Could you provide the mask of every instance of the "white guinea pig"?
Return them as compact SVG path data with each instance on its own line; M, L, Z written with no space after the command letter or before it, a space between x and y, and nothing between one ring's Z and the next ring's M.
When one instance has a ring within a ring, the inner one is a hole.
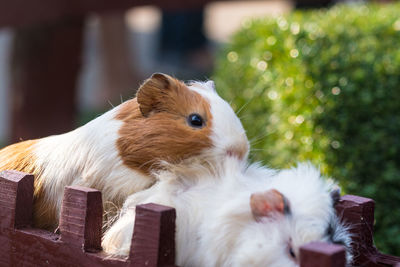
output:
M139 89L135 98L125 102L76 130L60 135L18 143L0 150L0 170L16 170L35 174L34 209L34 222L36 227L53 229L57 226L64 187L68 185L77 185L95 188L102 191L104 202L111 202L121 207L127 196L151 186L155 181L151 173L165 166L170 167L189 168L193 163L209 166L225 157L233 156L245 161L247 157L249 146L245 132L238 118L229 105L216 94L213 82L194 82L188 85L167 75L157 73L147 80Z
M175 207L177 212L176 232L177 266L257 266L286 267L299 266L299 247L311 241L324 241L346 245L347 250L347 261L351 263L350 238L346 228L338 220L335 214L331 193L334 184L321 178L319 171L307 164L288 170L277 172L255 165L247 166L233 158L228 158L225 163L211 173L202 167L195 173L160 173L159 182L150 189L140 192L129 197L124 205L121 217L105 234L102 245L106 253L128 256L134 223L134 207L138 204L152 202Z

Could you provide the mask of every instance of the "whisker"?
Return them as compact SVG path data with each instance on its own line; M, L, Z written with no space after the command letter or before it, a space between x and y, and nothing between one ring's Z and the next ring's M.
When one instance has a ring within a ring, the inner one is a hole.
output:
M253 115L251 114L244 114L246 115L239 116L240 120L243 120L245 118L250 117Z
M247 106L252 100L253 99L249 99L245 104L243 104L241 108L237 111L236 110L236 114L238 117L240 113L246 106L247 108Z
M270 135L272 133L265 133L265 134L255 137L250 140L249 141L251 145L254 145L260 143L264 139Z
M115 107L111 102L109 99L108 102L111 106L112 108L116 108Z

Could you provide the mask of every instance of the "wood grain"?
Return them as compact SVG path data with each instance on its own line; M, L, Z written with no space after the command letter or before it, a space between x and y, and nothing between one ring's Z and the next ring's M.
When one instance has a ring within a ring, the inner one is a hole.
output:
M354 260L353 265L356 266L377 267L384 266L394 266L400 262L400 257L381 254L374 245L373 240L374 209L374 202L372 199L351 195L346 195L341 198L336 206L336 211L339 217L346 223L350 225L350 232L352 235L352 248L354 256Z
M19 228L25 226L30 226L32 222L32 212L33 188L34 176L28 174L16 171L4 171L0 173L0 228L8 227Z
M61 241L68 242L78 247L82 247L85 251L96 251L101 250L102 217L103 211L101 193L100 191L89 188L74 186L69 186L65 188L61 211L60 222Z
M175 209L150 203L151 204L138 205L136 208L136 217L130 255L131 266L164 266L169 265L173 266L175 261L175 217L176 219Z
M160 266L164 267L175 266L175 209L155 204L144 204L136 207L136 218L130 254L128 259L111 258L101 251L100 245L102 208L101 193L93 189L74 186L67 187L64 194L60 224L61 235L38 229L31 228L32 216L33 186L33 175L12 171L2 171L0 175L0 266L105 266ZM353 246L355 258L354 266L376 267L381 266L400 267L400 257L381 254L373 245L373 228L374 202L370 199L350 195L342 197L336 207L337 213L343 221L351 225L351 232L353 236ZM344 247L331 244L314 242L300 248L300 267L343 267L345 259Z
M146 224L151 232L141 233L146 227L138 227L134 232L134 242L132 247L137 249L133 254L134 258L145 259L137 263L127 258L113 258L101 251L100 243L102 219L102 206L101 193L97 190L75 186L70 186L65 189L60 222L60 235L40 229L31 228L33 196L33 175L12 171L2 171L0 175L0 266L58 266L62 267L83 266L166 266L174 266L175 248L174 238L175 230L175 210L167 207L154 204L148 204L138 208L138 225ZM146 265L147 261L156 264L154 265Z

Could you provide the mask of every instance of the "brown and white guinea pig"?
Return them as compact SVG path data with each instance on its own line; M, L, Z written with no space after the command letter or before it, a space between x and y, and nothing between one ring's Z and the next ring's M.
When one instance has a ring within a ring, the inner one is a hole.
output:
M235 158L227 158L214 173L202 168L193 173L161 172L158 178L159 182L152 187L128 197L123 207L121 216L105 234L102 244L104 250L109 254L125 256L129 255L135 216L134 207L138 204L153 202L176 208L176 264L180 266L239 267L243 266L262 267L292 267L299 266L299 248L310 241L323 241L340 244L346 247L347 264L351 263L350 235L345 226L337 218L333 204L335 200L332 195L337 192L333 183L322 178L318 170L307 164L300 164L295 168L278 172L253 164L247 167Z
M57 226L64 188L68 185L77 185L95 188L102 191L104 202L111 202L120 207L128 195L147 188L156 182L151 173L165 167L172 168L176 166L183 169L190 167L194 162L209 166L225 157L236 157L242 160L246 160L249 148L248 140L240 121L229 105L216 93L213 82L193 82L188 85L167 75L155 73L140 87L135 98L125 102L76 130L60 135L17 143L0 150L0 170L16 170L35 174L34 209L34 222L36 227L53 229Z

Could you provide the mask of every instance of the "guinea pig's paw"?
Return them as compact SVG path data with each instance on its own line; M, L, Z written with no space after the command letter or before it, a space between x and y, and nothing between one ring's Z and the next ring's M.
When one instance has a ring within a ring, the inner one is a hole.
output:
M105 252L113 256L127 256L129 255L134 225L134 216L128 213L121 217L104 235L102 241L102 247Z

